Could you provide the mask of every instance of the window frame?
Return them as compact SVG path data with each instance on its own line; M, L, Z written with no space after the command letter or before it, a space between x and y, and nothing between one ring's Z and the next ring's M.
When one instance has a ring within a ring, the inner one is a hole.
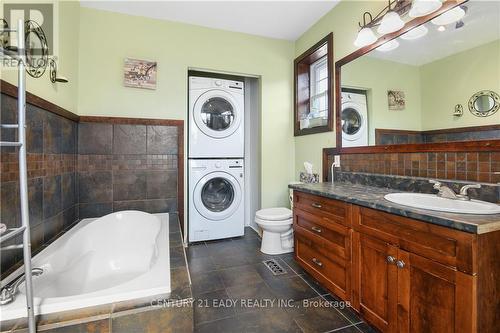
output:
M333 126L334 122L333 115L333 100L332 96L333 86L333 33L330 33L301 55L294 60L294 135L298 136L326 132L333 131ZM326 58L327 74L327 88L325 92L327 101L327 108L321 112L326 112L327 116L326 125L300 129L300 116L311 112L311 107L313 99L318 97L321 94L311 95L314 88L311 78L311 67L321 59Z

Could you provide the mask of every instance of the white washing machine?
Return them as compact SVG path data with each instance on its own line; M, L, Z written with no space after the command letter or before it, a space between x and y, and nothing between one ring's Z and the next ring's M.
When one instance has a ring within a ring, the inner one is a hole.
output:
M358 93L343 89L341 97L342 101L342 112L341 116L342 128L342 147L368 146L368 119L367 98L365 93L360 92Z
M193 242L241 236L244 234L244 159L238 159L191 159L189 163L189 241Z
M189 80L189 147L188 158L244 158L244 82L192 76Z

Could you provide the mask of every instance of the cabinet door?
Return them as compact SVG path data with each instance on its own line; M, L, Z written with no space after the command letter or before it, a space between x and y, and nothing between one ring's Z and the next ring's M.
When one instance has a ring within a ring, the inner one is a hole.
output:
M396 332L397 328L397 279L398 269L394 263L398 254L398 248L387 243L365 235L353 232L353 264L352 299L353 307L359 311L362 316L379 329L384 332Z
M452 268L423 257L404 251L399 249L398 258L398 332L424 333L433 332L445 333L450 332L472 332L476 331L474 286L476 277L459 272Z

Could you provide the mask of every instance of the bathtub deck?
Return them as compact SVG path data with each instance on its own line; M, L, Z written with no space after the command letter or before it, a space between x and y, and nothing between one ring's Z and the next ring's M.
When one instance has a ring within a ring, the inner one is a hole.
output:
M188 269L185 257L177 214L170 213L169 217L171 281L171 293L169 297L163 295L103 305L76 310L38 316L37 320L38 330L43 332L54 333L94 332L105 333L115 332L126 333L155 332L193 332L193 301ZM27 324L25 318L1 323L0 332L7 332L24 333Z

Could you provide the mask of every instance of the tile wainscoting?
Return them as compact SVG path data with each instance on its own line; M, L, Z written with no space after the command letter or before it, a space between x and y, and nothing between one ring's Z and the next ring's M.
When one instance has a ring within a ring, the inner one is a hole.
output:
M415 143L425 143L448 142L482 140L493 140L500 137L500 125L486 125L484 126L465 127L459 128L422 131L395 130L391 129L375 129L375 139L376 145L408 144Z
M77 185L76 173L77 167L77 122L52 113L28 102L26 107L27 127L27 142L29 213L32 251L36 253L55 240L58 236L77 222L78 218ZM17 147L2 147L0 159L1 180L0 185L1 190L0 203L1 207L0 220L10 228L20 226L19 169ZM1 93L1 107L0 122L8 124L17 122L17 98ZM3 278L22 262L22 249L2 251L0 271ZM15 141L17 137L17 129L2 129L1 134L2 141ZM20 236L1 245L12 245L21 243Z
M167 212L178 212L180 220L183 221L184 158L183 143L184 122L180 120L167 120L101 117L81 117L27 92L27 105L26 109L27 131L28 187L32 250L35 255L82 219L88 217L98 217L114 211L133 209L154 213ZM17 147L2 147L0 159L0 221L10 228L20 226L19 178ZM1 97L0 122L6 124L17 123L17 88L0 79ZM2 279L22 263L22 249L2 251L0 272ZM17 130L3 129L0 133L1 141L16 141ZM16 237L2 245L12 245L21 243L21 237Z
M116 211L131 209L136 209L152 213L167 212L177 212L178 205L178 130L176 126L114 124L80 122L79 127L79 142L78 169L80 218L101 216Z

